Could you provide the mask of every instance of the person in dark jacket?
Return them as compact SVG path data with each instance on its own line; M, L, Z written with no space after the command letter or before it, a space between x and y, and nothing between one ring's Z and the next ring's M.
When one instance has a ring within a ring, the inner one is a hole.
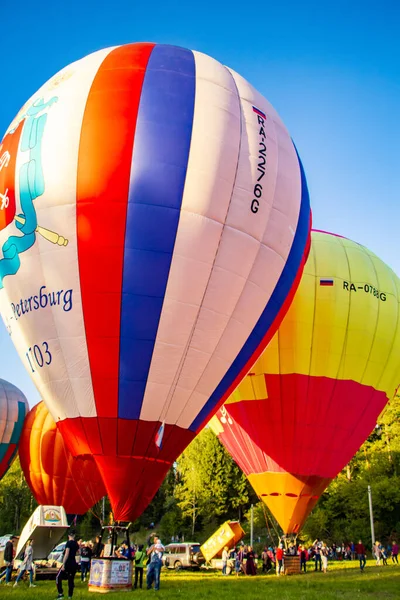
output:
M96 536L95 542L93 548L93 552L92 557L95 558L99 558L101 555L104 548L104 544L100 541L100 536Z
M18 539L16 536L12 536L9 541L7 541L4 552L4 561L6 568L5 581L6 585L11 585L11 579L13 567L14 558L15 554L15 545Z
M362 542L362 540L359 540L358 544L356 544L355 549L358 559L360 563L360 568L361 572L363 571L366 563L366 553L365 548Z
M92 550L88 543L83 543L80 550L81 560L80 564L81 566L81 581L84 582L86 581L86 577L90 570L90 566L92 555Z

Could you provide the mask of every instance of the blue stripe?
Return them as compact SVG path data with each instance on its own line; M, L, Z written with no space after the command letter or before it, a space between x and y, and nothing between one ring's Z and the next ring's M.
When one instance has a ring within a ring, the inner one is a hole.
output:
M257 349L266 333L273 323L290 291L303 257L308 238L310 221L310 206L308 189L304 171L300 158L297 153L301 175L301 204L297 229L287 261L279 280L269 301L258 321L242 349L222 380L189 428L191 431L196 431L208 417L225 392L233 382Z
M134 419L139 418L152 357L171 264L180 214L190 148L195 98L195 62L193 53L189 50L165 45L156 45L151 53L144 79L135 135L127 214L122 291L118 414L119 418Z
M12 443L18 444L27 410L25 402L18 402L18 417L16 422L14 426L10 441Z

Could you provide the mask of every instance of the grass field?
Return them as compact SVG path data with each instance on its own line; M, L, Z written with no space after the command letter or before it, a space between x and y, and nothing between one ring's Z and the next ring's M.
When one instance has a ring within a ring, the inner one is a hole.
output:
M310 569L308 574L277 578L274 574L251 577L241 576L237 578L233 575L226 577L214 572L196 572L182 571L177 573L163 570L161 576L161 588L156 597L162 599L186 598L196 600L211 598L218 600L235 600L239 598L246 600L263 600L270 595L281 600L321 600L340 599L347 600L375 598L387 600L400 598L400 565L394 566L390 564L386 567L376 567L373 561L368 561L365 571L362 575L355 561L350 563L329 563L327 574L317 573ZM54 581L38 581L36 589L30 589L27 583L20 583L18 588L0 586L0 597L5 600L24 600L55 599L57 595ZM144 589L126 593L114 593L107 595L114 600L126 599L133 594L139 600L154 596L155 592ZM86 585L81 583L77 575L74 597L77 600L100 597L100 595L89 593ZM67 598L66 581L64 583L64 593Z

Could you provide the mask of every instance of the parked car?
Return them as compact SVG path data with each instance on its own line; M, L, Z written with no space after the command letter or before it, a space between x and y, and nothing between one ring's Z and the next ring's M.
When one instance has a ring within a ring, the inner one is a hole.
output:
M66 543L67 542L62 542L56 546L48 556L48 561L51 561L62 562L63 554L65 549Z
M200 543L187 542L189 543L172 543L165 546L165 552L163 556L163 565L169 568L178 570L184 568L198 568L206 561L200 551Z

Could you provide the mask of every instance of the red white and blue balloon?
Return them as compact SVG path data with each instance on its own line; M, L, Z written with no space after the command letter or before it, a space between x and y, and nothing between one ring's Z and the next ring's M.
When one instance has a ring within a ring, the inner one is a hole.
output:
M173 46L139 43L101 50L70 65L49 80L25 105L7 131L0 148L0 230L0 304L3 317L19 353L73 453L93 454L106 484L117 521L136 518L152 498L169 467L245 375L274 332L298 284L309 239L310 211L306 182L300 161L286 128L267 100L239 75L205 54Z

